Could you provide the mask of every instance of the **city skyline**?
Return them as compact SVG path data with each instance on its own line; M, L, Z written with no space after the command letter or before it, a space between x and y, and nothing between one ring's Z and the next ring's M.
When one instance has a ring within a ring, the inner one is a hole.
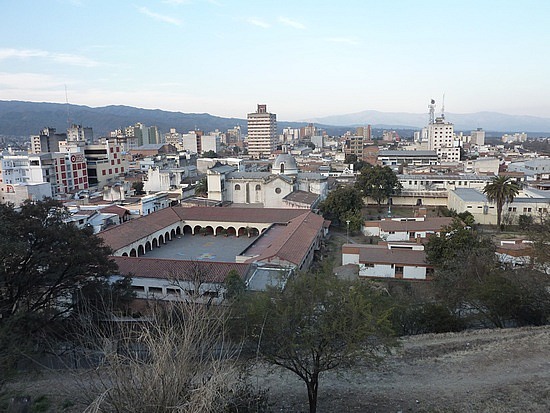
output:
M391 112L423 113L430 98L440 101L444 93L446 110L455 113L490 111L516 115L550 117L550 102L545 98L550 90L544 54L534 57L533 51L541 51L550 40L550 34L545 28L550 12L550 4L537 1L463 1L454 5L431 1L404 2L347 1L345 6L335 1L262 2L260 7L244 1L204 0L171 0L120 2L81 0L7 0L0 6L4 19L0 32L0 95L3 100L45 101L93 106L122 105L190 113L206 112L218 116L243 118L258 104L266 104L281 119L293 121L372 110Z

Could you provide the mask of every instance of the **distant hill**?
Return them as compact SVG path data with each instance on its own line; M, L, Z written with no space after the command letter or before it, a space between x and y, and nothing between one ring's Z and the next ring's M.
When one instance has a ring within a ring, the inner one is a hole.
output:
M216 129L224 131L237 125L246 128L246 120L234 118L224 118L210 115L205 113L193 114L143 109L126 106L111 106L95 108L85 106L50 103L40 103L16 101L0 101L0 135L26 136L38 133L43 128L47 126L54 127L59 131L65 131L67 127L67 119L74 123L93 128L94 136L105 136L111 131L140 122L148 126L155 125L163 132L168 132L170 128L175 128L180 132L187 132L196 128L206 131L212 131Z
M176 128L177 132L184 133L197 129L209 132L217 129L224 132L239 124L243 133L247 132L247 119L217 117L206 113L187 113L145 109L126 106L110 106L94 108L86 106L54 103L41 103L18 101L0 101L0 135L26 137L38 133L43 127L54 127L60 132L65 132L68 125L68 119L73 123L88 127L93 127L94 137L107 136L111 131L141 122L147 126L156 125L162 133L168 132L170 128ZM327 130L329 134L341 135L348 129L344 126L316 125ZM278 120L279 131L284 127L298 128L304 126L308 122L290 122Z
M464 131L470 131L480 127L487 131L542 133L550 134L550 118L546 118L531 116L510 115L493 112L478 112L467 114L445 113L446 120L454 124L455 130ZM311 122L341 126L345 125L349 127L369 124L376 128L418 129L424 127L428 121L428 113L422 114L394 112L382 112L370 110L355 113L310 119Z
M197 129L207 132L216 130L225 131L239 124L244 134L247 130L247 119L221 117L203 113L187 113L145 109L126 106L110 106L94 108L86 106L54 103L41 103L17 101L0 101L0 135L26 137L38 133L43 127L53 127L62 132L66 131L68 118L73 123L93 128L95 137L107 136L110 131L125 127L140 122L148 126L156 125L162 133L168 132L171 127L182 133ZM427 114L389 113L370 110L352 114L311 119L301 122L278 121L279 132L285 127L299 128L313 121L318 128L325 129L331 135L341 135L349 130L354 130L356 126L371 124L374 136L381 136L382 130L397 130L400 136L412 136L413 131L425 126L428 120ZM471 114L446 114L447 120L454 123L456 130L469 131L481 126L485 131L514 132L530 132L534 136L550 135L550 119L527 116L514 116L488 112L480 112Z

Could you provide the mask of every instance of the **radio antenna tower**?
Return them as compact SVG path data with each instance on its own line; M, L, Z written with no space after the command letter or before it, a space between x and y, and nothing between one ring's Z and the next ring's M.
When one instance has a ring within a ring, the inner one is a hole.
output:
M428 104L429 114L429 124L434 124L435 122L435 100L433 99L431 99L429 106Z
M441 115L441 117L444 121L445 117L444 113L445 109L445 93L443 93L442 104Z
M70 109L69 105L68 96L67 87L65 83L65 95L66 99L67 113L67 126L69 127L71 126L70 121Z

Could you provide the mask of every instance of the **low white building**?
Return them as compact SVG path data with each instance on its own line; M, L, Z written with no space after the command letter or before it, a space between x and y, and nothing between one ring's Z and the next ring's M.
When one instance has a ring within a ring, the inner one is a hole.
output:
M342 248L342 265L354 264L359 266L359 276L373 278L388 278L410 280L429 280L433 272L433 267L426 263L424 250L391 248L387 245L344 244Z
M487 175L465 174L437 174L401 174L397 175L398 179L402 186L401 194L390 197L393 205L401 205L418 206L422 205L429 206L447 206L449 191L458 188L478 188L482 190L492 177Z
M497 213L496 204L489 201L483 192L475 189L461 188L449 192L449 202L448 207L460 213L467 211L473 215L477 223L491 225L497 225ZM546 214L550 209L550 191L544 191L524 188L516 197L512 203L505 204L502 213L503 222L510 224L516 223L520 215L527 215L535 217L541 214Z
M387 241L408 241L427 238L431 234L439 234L443 228L451 224L453 219L449 217L435 217L431 218L423 217L416 217L412 218L390 218L374 221L365 221L361 230L365 236L374 236L379 237Z

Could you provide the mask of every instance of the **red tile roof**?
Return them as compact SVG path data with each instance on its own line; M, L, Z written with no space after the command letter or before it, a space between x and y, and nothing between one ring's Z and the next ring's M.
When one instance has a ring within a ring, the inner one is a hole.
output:
M102 213L112 213L117 215L122 218L126 215L130 215L130 212L126 209L117 205L113 205L103 208L101 208L100 211Z
M106 230L98 234L104 241L108 245L115 251L180 221L201 221L238 222L244 225L259 223L271 223L276 225L259 239L257 248L259 256L250 261L255 261L277 259L283 260L297 265L301 265L309 250L326 223L323 217L305 209L235 208L205 207L174 207L164 209Z
M275 227L270 230L279 232L276 237L260 254L259 256L249 261L269 261L275 258L289 262L299 266L301 265L313 243L315 242L319 233L322 229L325 221L322 216L316 214L310 211L290 221L289 224L283 227ZM270 236L269 232L266 236Z
M240 263L211 262L180 260L126 257L117 256L112 258L118 266L120 275L131 275L135 277L142 277L172 280L189 281L196 280L198 275L199 281L206 282L220 283L224 281L227 275L232 270L236 271L244 280L252 264Z
M103 239L105 244L109 246L115 251L128 245L153 233L180 221L180 217L174 212L173 208L166 208L156 212L136 219L131 220L120 225L112 227L101 232L97 235Z
M396 249L381 248L374 246L366 245L362 245L359 251L359 263L385 264L408 265L432 267L426 263L425 256L426 258L425 251Z
M300 209L259 208L234 208L204 207L199 206L190 208L176 207L171 208L179 215L182 220L216 221L225 222L260 223L286 223L300 215L308 214L308 210Z
M380 221L379 222L380 229L386 232L393 231L435 231L439 232L442 228L451 224L454 219L451 217L437 217L433 218L427 218L423 221L397 221L389 219Z

